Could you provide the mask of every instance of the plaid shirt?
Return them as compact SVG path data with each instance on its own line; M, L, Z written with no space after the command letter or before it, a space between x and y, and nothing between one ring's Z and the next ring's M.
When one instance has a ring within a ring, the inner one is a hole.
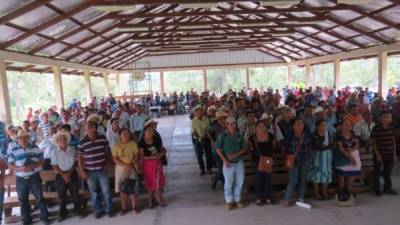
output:
M284 140L285 144L285 145L289 154L293 154L297 153L297 158L296 156L297 161L307 161L311 159L311 155L312 137L309 133L305 132L303 135L303 140L300 139L302 138L297 138L294 133L295 132L291 131Z

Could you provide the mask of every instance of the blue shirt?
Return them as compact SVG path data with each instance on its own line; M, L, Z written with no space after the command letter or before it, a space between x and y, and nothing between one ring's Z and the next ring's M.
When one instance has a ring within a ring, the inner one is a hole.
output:
M147 115L143 113L141 114L136 113L130 117L130 129L131 133L134 133L136 131L142 131L144 129L144 125L148 117Z
M295 136L294 132L290 132L287 137L284 138L285 145L289 154L295 154L296 152L297 156L296 159L299 161L307 161L311 159L311 153L312 137L309 133L305 132L303 135L303 140L300 139Z
M8 160L9 163L14 163L16 167L28 166L28 165L36 163L44 159L43 153L39 148L39 147L33 144L28 144L28 148L24 149L19 145L18 145L13 149L12 150L9 155ZM15 172L15 175L19 177L25 177L30 176L40 171L40 167L38 167L33 170L28 172Z

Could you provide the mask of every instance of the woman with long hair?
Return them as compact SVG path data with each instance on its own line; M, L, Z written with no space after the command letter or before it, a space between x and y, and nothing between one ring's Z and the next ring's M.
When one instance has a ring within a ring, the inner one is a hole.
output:
M147 192L148 198L148 208L154 208L153 203L153 196L155 195L156 200L161 207L166 206L162 195L162 190L165 185L165 178L161 159L165 152L159 139L155 138L155 134L153 126L147 125L144 129L143 135L139 142L139 149L141 161L143 165L143 169L144 181Z

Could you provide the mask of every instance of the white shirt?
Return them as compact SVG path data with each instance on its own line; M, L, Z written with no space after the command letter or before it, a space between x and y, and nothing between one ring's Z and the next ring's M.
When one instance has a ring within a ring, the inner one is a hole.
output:
M122 128L128 128L129 118L130 120L129 114L127 112L123 111L120 116L119 121L119 127Z
M56 165L63 171L67 171L74 167L75 159L75 149L74 147L69 145L66 150L67 151L63 151L57 146L55 150L55 151L52 152L51 159L51 165Z
M115 145L119 140L119 136L118 132L114 132L110 126L107 130L106 135L106 137L109 143L111 149L113 149Z
M355 135L360 137L361 139L365 141L369 140L370 136L371 133L374 126L375 126L374 122L371 121L369 125L363 120L362 120L358 122L357 122L353 128L353 131Z
M39 145L40 150L44 153L44 159L50 159L53 151L58 147L53 143L51 139L44 139Z

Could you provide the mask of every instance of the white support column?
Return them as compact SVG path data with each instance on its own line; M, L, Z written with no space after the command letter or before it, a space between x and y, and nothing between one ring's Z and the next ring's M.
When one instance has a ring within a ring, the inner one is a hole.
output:
M336 58L334 61L334 86L336 90L339 90L340 88L340 61L341 63L340 58Z
M251 87L250 86L250 71L249 67L246 67L245 82L246 89L247 88Z
M8 87L7 74L5 61L2 59L0 59L0 106L1 104L0 111L0 121L4 122L7 124L11 124L12 122L11 110L10 105L9 92Z
M203 77L204 91L207 91L208 89L208 83L207 74L207 70L203 70Z
M108 97L110 93L109 86L109 78L108 80L109 75L108 73L104 73L103 75L104 85L104 90L105 94L104 92L105 97Z
M309 87L313 87L312 74L311 68L311 64L309 63L307 63L305 68L306 70L306 80L307 90Z
M379 52L378 55L378 92L382 97L386 96L387 92L387 52Z
M162 70L160 73L160 88L161 94L164 94L165 90L165 87L164 84L165 86L164 81L164 73Z
M84 70L85 84L85 94L87 99L87 103L91 102L92 96L91 83L90 78L90 74L89 70Z
M121 94L120 89L121 91L120 86L120 73L117 73L116 76L116 91L115 95L118 96L122 95Z
M287 66L287 81L286 83L289 88L290 88L292 77L292 67L289 63Z
M58 109L64 108L64 103L63 88L62 83L61 68L58 66L54 67L53 66L54 81L55 85L56 103Z

